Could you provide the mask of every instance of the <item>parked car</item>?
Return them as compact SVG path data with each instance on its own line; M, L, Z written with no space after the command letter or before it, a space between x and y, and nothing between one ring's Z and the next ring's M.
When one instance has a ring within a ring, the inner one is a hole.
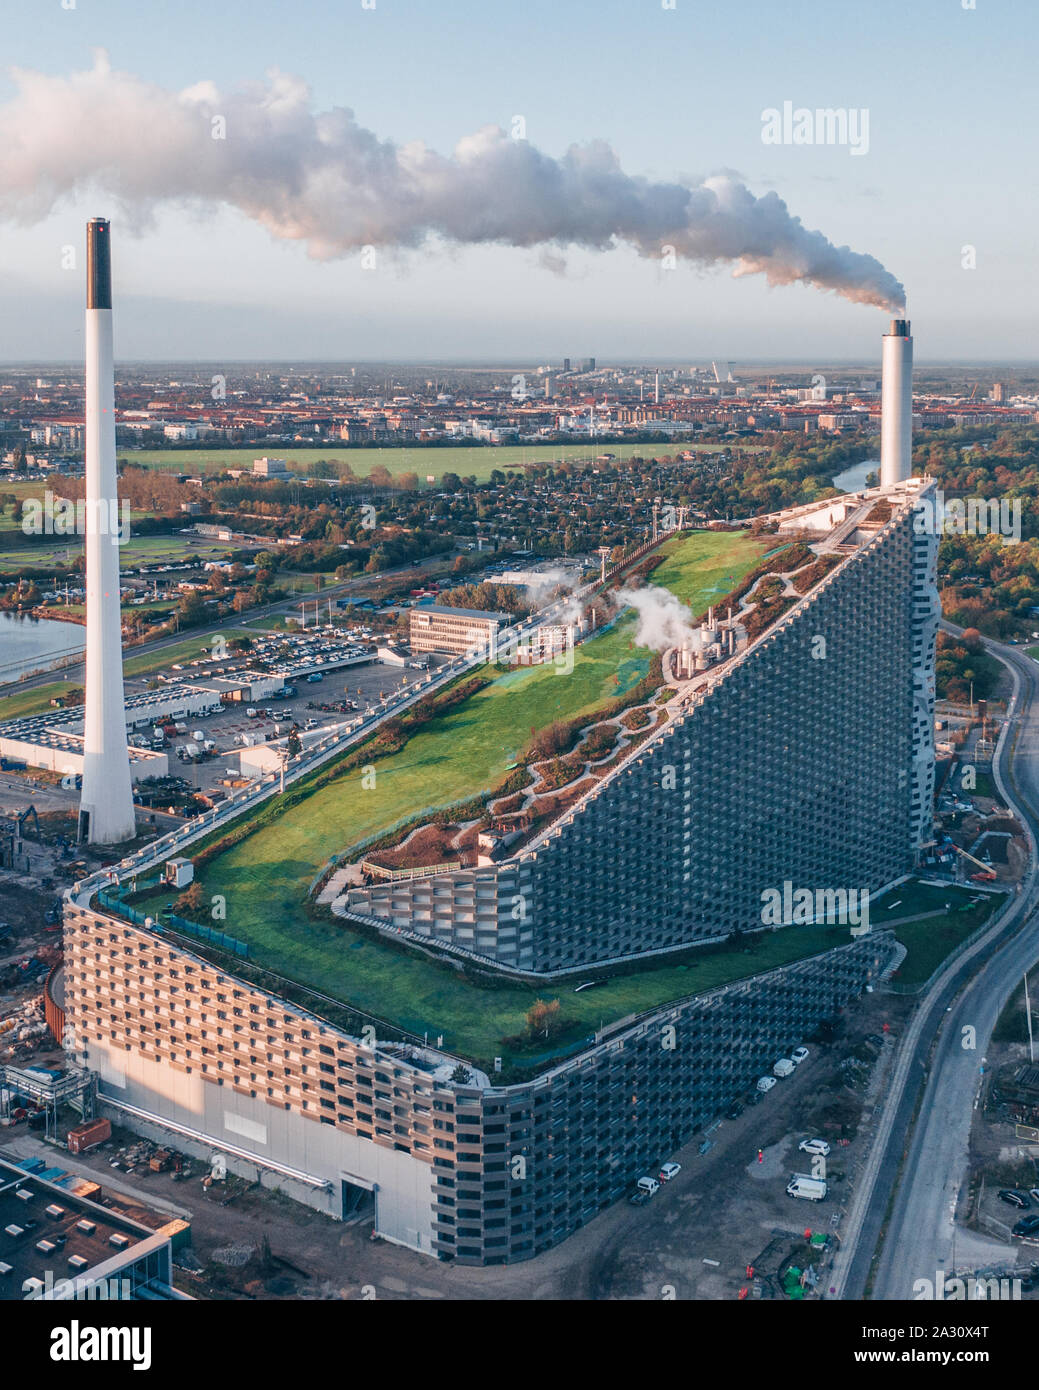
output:
M824 1157L829 1155L830 1151L830 1145L824 1140L820 1138L812 1138L810 1139L802 1140L799 1145L799 1150L809 1154Z
M1028 1194L1033 1201L1035 1201L1039 1206L1039 1187L1033 1187L1028 1190Z
M645 1205L651 1198L651 1193L641 1189L637 1189L629 1198L629 1203L633 1205L640 1206Z
M1017 1236L1024 1236L1039 1233L1039 1213L1034 1213L1021 1219L1012 1227L1012 1235Z
M781 1058L774 1064L773 1071L774 1075L779 1078L783 1078L792 1074L795 1069L794 1063L788 1058Z
M644 1176L638 1179L637 1184L637 1189L647 1193L649 1197L653 1195L658 1191L660 1186L660 1182L652 1177Z
M998 1192L999 1199L1010 1205L1024 1210L1030 1206L1030 1200L1025 1194L1011 1189L1005 1189Z
M666 1182L676 1177L681 1170L681 1165L676 1162L667 1162L662 1166L659 1176L661 1182Z
M799 1174L793 1174L786 1190L787 1194L792 1197L816 1201L824 1200L828 1190L827 1183L820 1179L813 1178L809 1175Z
M742 1103L737 1100L730 1108L725 1117L730 1120L737 1120L744 1112L744 1107Z
M803 1061L807 1059L810 1054L808 1048L801 1046L791 1052L790 1057L794 1064L799 1066Z
M767 1076L762 1076L757 1083L756 1089L763 1094L771 1090L776 1084L776 1078Z

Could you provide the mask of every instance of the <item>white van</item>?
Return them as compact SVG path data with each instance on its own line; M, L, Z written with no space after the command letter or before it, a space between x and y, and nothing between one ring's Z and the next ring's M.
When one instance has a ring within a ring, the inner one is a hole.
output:
M775 1064L773 1068L773 1074L778 1078L785 1078L792 1074L795 1069L795 1064L788 1058L781 1058Z
M788 1196L816 1201L822 1200L826 1197L828 1189L826 1181L814 1178L808 1175L794 1174L786 1189Z

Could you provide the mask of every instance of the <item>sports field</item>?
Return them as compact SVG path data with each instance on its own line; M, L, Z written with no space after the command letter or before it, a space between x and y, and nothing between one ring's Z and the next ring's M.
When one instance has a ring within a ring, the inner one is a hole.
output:
M571 460L585 460L609 453L616 458L671 456L688 447L703 452L718 452L728 445L677 442L637 443L514 445L468 447L410 447L362 448L306 447L265 443L246 448L221 448L190 450L119 450L119 458L131 464L196 475L221 472L229 468L251 468L254 459L264 456L283 458L291 471L306 475L317 461L348 462L356 478L366 478L373 467L382 466L394 477L414 472L423 486L430 475L438 481L446 471L487 482L493 469L518 469L527 464L543 464ZM765 446L741 446L747 452L757 452Z

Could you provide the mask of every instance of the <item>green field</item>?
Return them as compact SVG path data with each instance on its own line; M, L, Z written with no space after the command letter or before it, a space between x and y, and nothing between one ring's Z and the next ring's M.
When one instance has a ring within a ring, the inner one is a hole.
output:
M301 449L294 445L258 444L248 448L221 448L190 450L119 450L119 457L128 463L195 475L221 472L229 468L250 468L254 459L264 456L283 458L294 473L306 474L316 461L348 462L357 478L366 477L372 468L382 465L393 476L414 472L423 486L430 475L438 480L446 472L453 472L462 477L475 476L478 481L487 481L493 469L518 469L527 464L593 459L602 454L611 454L619 459L673 455L686 448L715 453L730 446L682 442L642 443L515 445L468 447L416 447L358 448L313 447ZM759 451L766 446L743 446L747 452Z
M901 987L913 988L922 985L949 954L995 912L1002 908L1006 896L989 893L981 894L977 888L952 884L937 886L910 880L894 889L870 905L870 922L877 930L894 921L894 934L907 948L907 955L893 976L893 981ZM920 917L919 921L902 922L905 917ZM975 904L968 906L975 897L981 900Z
M331 856L422 811L447 805L495 787L530 739L530 729L592 710L635 685L649 670L650 652L632 647L633 620L627 619L577 649L572 674L557 674L553 665L509 670L457 708L418 731L401 752L378 761L374 788L363 789L361 769L318 791L206 867L206 887L228 898L228 921L242 922L246 940L263 919L278 929L302 908L308 884Z
M702 531L669 540L660 547L660 552L667 558L652 573L649 582L669 589L684 602L691 606L696 618L734 588L736 584L756 563L767 548L765 544L751 541L747 532Z
M82 686L82 679L68 682L57 682L16 692L12 694L0 697L0 721L46 712L51 708L50 700L67 692L70 686Z
M448 1044L484 1057L507 1034L517 1032L533 994L527 990L478 992L445 967L412 960L347 928L308 921L304 908L310 884L330 857L423 811L446 806L495 787L523 750L533 729L594 711L606 701L631 689L649 670L651 652L633 646L634 618L626 616L576 649L572 673L557 673L553 665L509 670L458 707L421 728L400 752L375 763L375 787L364 789L361 768L320 789L205 866L199 876L206 892L225 896L228 933L250 943L255 961L415 1031L444 1032ZM667 542L674 582L697 614L707 609L722 574L742 573L756 561L762 546L748 536L704 532ZM663 988L671 998L703 987L677 966L589 991L590 1019L601 1008L612 1018L654 1003Z
M119 547L120 567L126 569L150 564L183 562L190 559L199 562L227 557L231 547L227 544L199 538L193 539L171 535L134 536L132 526L129 540ZM83 540L77 537L63 538L45 536L28 544L5 544L4 535L0 531L0 569L42 568L74 562L83 551Z

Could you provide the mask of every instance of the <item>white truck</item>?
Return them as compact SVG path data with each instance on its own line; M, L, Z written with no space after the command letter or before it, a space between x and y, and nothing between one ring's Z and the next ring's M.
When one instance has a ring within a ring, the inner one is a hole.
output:
M828 1187L825 1181L803 1174L794 1174L786 1189L788 1196L816 1201L822 1200L827 1196Z

